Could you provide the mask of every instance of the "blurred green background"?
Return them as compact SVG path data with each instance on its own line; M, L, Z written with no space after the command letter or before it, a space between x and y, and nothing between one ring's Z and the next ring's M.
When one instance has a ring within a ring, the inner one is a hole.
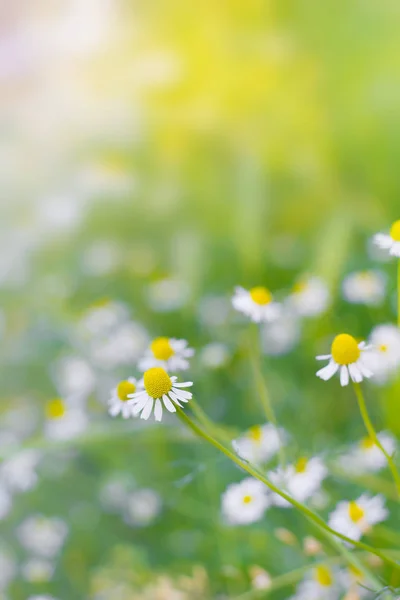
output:
M137 374L134 361L96 361L77 332L84 312L103 299L120 302L150 338L162 335L185 338L197 350L189 374L198 402L211 417L238 432L263 421L247 354L249 327L228 308L235 285L266 285L282 299L303 272L324 278L334 299L325 315L301 323L301 340L286 355L265 357L264 370L279 422L291 433L290 457L323 453L331 457L364 434L351 389L338 391L337 380L324 384L315 378L315 354L327 352L332 336L344 330L365 339L375 324L395 321L395 264L379 264L389 280L386 302L378 308L350 305L341 298L341 281L348 272L377 266L367 244L372 234L387 227L399 216L400 96L400 6L395 0L355 2L335 1L182 0L65 2L20 2L1 8L0 63L2 134L0 145L1 208L0 235L1 384L0 453L9 459L22 447L39 446L44 452L35 489L14 497L12 510L1 523L1 543L18 568L3 597L20 600L45 592L58 599L175 600L172 590L144 591L162 573L175 580L201 564L209 576L197 572L197 590L175 598L234 598L251 590L249 568L257 564L276 577L308 563L300 546L286 546L273 536L277 526L291 529L300 540L308 531L307 525L295 512L272 509L261 523L246 527L226 527L220 517L220 496L228 484L241 478L239 471L184 431L173 417L164 423L112 420L107 413L108 392L120 378ZM64 393L54 370L61 358L72 355L87 362L96 380L85 396L86 429L70 441L50 441L46 435L45 403ZM27 556L16 538L17 527L32 513L60 517L68 524L69 534L49 581L27 582L20 570ZM149 488L157 493L163 508L148 526L131 526L101 503L101 489L116 475L132 489ZM397 386L371 387L366 393L378 427L400 432ZM202 348L213 341L224 344L228 357L222 368L209 369L201 359ZM325 486L334 501L360 491L360 485L332 475ZM270 597L288 599L294 588L283 588Z

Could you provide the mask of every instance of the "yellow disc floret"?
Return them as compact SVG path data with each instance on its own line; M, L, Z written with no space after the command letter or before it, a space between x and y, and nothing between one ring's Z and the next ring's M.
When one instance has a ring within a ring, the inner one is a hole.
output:
M64 403L61 398L56 398L49 401L46 406L46 415L48 419L60 419L65 415L66 411Z
M348 512L351 520L355 523L359 522L364 516L364 510L354 501L353 501L349 503Z
M170 343L169 338L165 337L158 337L151 343L150 347L153 354L156 359L166 361L174 355L174 351Z
M322 586L327 587L331 586L333 582L332 575L330 569L324 566L320 566L315 569L315 580Z
M307 280L298 280L294 285L292 290L294 294L300 294L304 292L308 288L308 284Z
M340 365L348 365L354 363L359 359L361 352L358 346L357 342L353 336L346 334L341 334L336 336L333 342L331 349L332 356L335 362Z
M127 380L123 380L118 384L117 389L117 393L118 397L121 401L125 402L129 399L129 395L134 393L136 389L136 388L135 384Z
M248 504L252 502L252 496L250 495L245 495L243 498L243 502L244 504Z
M375 444L374 440L370 437L365 437L365 438L361 440L360 445L363 450L369 450L375 446Z
M253 288L250 290L250 295L252 299L256 304L261 305L265 305L269 304L272 300L272 295L270 291L266 288L262 286L258 286Z
M400 220L396 220L392 225L390 231L390 235L392 239L396 242L400 242Z
M155 367L148 370L144 373L144 385L147 392L149 396L155 399L160 398L165 394L168 394L172 387L172 383L170 378L167 373L163 368L159 367Z
M261 426L257 425L250 427L249 431L249 435L250 439L256 443L260 443L262 440L262 430Z
M303 457L296 462L295 469L297 473L303 473L305 472L307 468L308 462L307 458Z

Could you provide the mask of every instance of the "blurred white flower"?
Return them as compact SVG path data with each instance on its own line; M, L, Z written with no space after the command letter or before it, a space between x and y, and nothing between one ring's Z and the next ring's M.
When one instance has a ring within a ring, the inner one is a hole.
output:
M383 453L370 437L366 437L356 444L352 446L349 452L341 456L338 461L343 470L350 473L359 474L370 472L376 472L387 467L387 459ZM379 432L378 439L389 455L393 455L396 449L396 442L392 435L386 432Z
M221 501L222 503L222 514L225 521L231 525L243 525L255 522L261 520L270 504L266 486L259 481L253 478L247 478L238 483L230 484L222 495Z
M269 480L276 485L297 501L304 502L309 499L320 490L323 481L327 475L327 469L322 460L318 457L314 457L310 459L301 458L295 463L284 468L280 467L275 471L268 473ZM288 508L292 505L278 494L272 493L272 502L277 506Z
M255 565L249 568L249 573L252 587L257 590L265 590L271 588L272 579L269 573L260 567Z
M117 473L103 483L100 490L100 503L104 509L110 512L121 512L126 504L129 497L130 492L134 486L134 482L132 478L123 473Z
M85 273L91 276L103 276L111 273L117 269L121 263L123 254L122 255L122 250L118 244L114 242L106 240L101 241L96 241L84 251L82 259L82 265Z
M208 296L201 298L198 307L199 315L199 319L202 324L211 329L226 324L231 307L229 300L224 296L219 296L215 295L213 296Z
M10 583L16 575L17 571L17 564L13 558L5 549L1 547L0 550L0 591L5 590Z
M126 380L120 381L116 387L112 390L111 397L109 401L109 414L114 417L121 413L124 419L126 419L132 416L132 405L128 403L131 394L135 393L137 389L137 379L131 377Z
M86 429L89 423L87 414L82 408L69 405L68 401L64 402L61 398L56 398L47 402L46 409L45 435L50 439L59 440L69 440L83 433Z
M365 359L366 364L370 367L373 372L372 380L379 384L384 384L391 375L395 375L400 366L400 330L397 326L390 324L379 325L373 329L369 337L370 351L366 354Z
M342 386L348 386L350 379L357 384L365 378L370 378L373 374L367 364L365 357L369 349L365 342L358 343L353 336L346 334L340 334L334 338L331 348L331 354L317 356L316 360L329 360L328 365L318 371L315 375L325 381L331 379L340 370L340 382Z
M26 600L56 600L58 599L53 596L47 595L37 595L33 596L28 596L30 597Z
M288 470L282 467L279 467L274 470L268 472L267 477L269 481L282 491L286 492L288 495L289 474ZM290 508L292 507L291 503L277 493L272 492L270 496L272 506L273 505L282 508Z
M273 301L273 297L271 293L266 287L258 286L247 290L239 286L234 289L236 290L232 299L232 304L235 309L240 312L251 318L251 320L258 323L263 322L269 322L273 321L279 317L281 311L281 307L277 302Z
M382 304L385 298L386 292L386 277L382 272L375 270L356 272L350 274L343 279L342 288L343 296L348 302L356 304L364 304L368 306L377 306Z
M288 299L288 305L295 310L298 315L306 317L311 317L319 315L326 311L330 303L331 299L328 287L323 280L315 276L304 276L296 282Z
M231 442L235 451L242 459L258 465L268 462L279 450L282 445L287 441L287 433L281 428L277 428L272 424L266 424L261 426L257 425L252 427L243 435L237 439Z
M300 339L301 330L299 320L297 316L287 310L283 309L277 319L273 322L264 324L260 330L260 334L262 350L264 354L272 356L281 356L287 354L296 346Z
M194 350L188 346L188 342L183 339L179 339L163 337L158 337L151 342L150 346L146 351L143 358L138 362L138 369L143 372L153 367L161 367L171 372L183 371L189 369L189 360L194 354Z
M295 594L290 600L337 600L341 597L342 589L336 571L326 566L321 565L313 569L298 586Z
M64 543L68 533L68 526L61 518L48 518L41 515L35 515L25 519L17 529L17 537L22 546L27 550L43 558L52 558L56 556L61 549Z
M39 558L31 558L26 562L22 565L21 569L22 577L27 581L31 583L37 583L46 582L51 580L53 576L55 568L53 563L51 561Z
M72 396L85 397L92 392L96 381L95 375L89 364L84 360L75 356L67 356L58 360L53 367L53 375L56 387L63 396Z
M42 456L38 450L28 449L18 452L16 455L4 460L0 466L0 479L11 492L25 492L33 488L36 484L38 479L36 471Z
M176 376L170 377L166 371L161 367L154 367L149 369L144 373L143 380L143 384L144 388L130 395L132 408L132 414L137 417L140 413L140 419L148 420L154 409L154 416L156 421L162 421L163 406L170 412L176 412L176 406L182 407L182 403L187 403L192 397L192 393L185 390L184 388L193 386L193 382L178 382Z
M156 312L169 312L177 310L183 307L187 302L189 298L189 289L186 283L172 278L165 278L149 284L147 292L148 300L151 309Z
M218 369L222 368L227 365L230 359L230 354L228 349L226 345L222 343L216 342L212 342L203 347L200 353L200 360L203 366L207 368L214 369Z
M124 517L126 522L131 525L140 526L146 526L152 523L160 513L162 508L162 502L158 493L151 489L140 489L128 495L124 509Z
M110 370L114 369L119 366L127 365L131 365L137 361L142 354L148 342L148 335L144 328L139 324L132 322L126 322L110 333L92 341L90 350L92 359L99 367Z
M86 206L83 199L71 194L57 194L41 199L36 203L36 213L37 226L40 233L46 237L57 236L65 232L68 232L78 226L82 220L85 214Z
M378 233L373 237L374 242L379 248L387 250L391 256L400 257L400 220L396 220L392 225L389 234Z
M12 507L12 498L8 490L3 486L1 486L0 489L0 520L4 519L9 513Z
M386 519L389 513L385 507L385 500L383 496L379 495L372 497L366 494L364 494L355 501L340 501L332 513L330 514L328 523L331 528L340 533L354 540L358 541L373 525Z
M127 321L129 316L127 308L121 303L105 298L90 306L81 319L78 324L78 330L81 331L85 338L87 335L88 337L108 334L119 325Z

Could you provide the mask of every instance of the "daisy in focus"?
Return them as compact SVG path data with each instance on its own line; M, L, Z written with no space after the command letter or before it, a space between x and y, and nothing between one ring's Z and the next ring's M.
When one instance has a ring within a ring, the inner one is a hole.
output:
M376 234L373 238L374 243L380 248L388 251L391 256L400 257L400 220L396 220L392 225L389 234L380 233Z
M145 371L153 367L161 367L171 372L187 370L189 367L189 363L188 359L194 355L194 350L188 347L188 341L181 339L177 339L165 337L158 337L152 341L143 358L138 365L139 371Z
M360 498L355 501L342 501L338 503L334 511L330 514L328 523L331 528L340 533L345 535L353 540L358 541L373 525L383 521L387 518L388 512L385 506L385 501L383 496L379 495L372 497L364 493Z
M237 439L232 441L232 445L236 453L243 459L251 463L259 465L267 462L276 454L287 439L287 434L282 428L277 428L272 424L261 425L256 425L252 427L243 435Z
M370 437L366 437L350 448L349 452L340 457L339 462L340 466L347 472L356 473L377 472L387 467L387 461L385 456L378 446L374 442ZM388 454L392 456L396 449L396 443L394 438L387 432L381 432L377 435L380 442Z
M335 571L326 566L320 565L312 570L297 587L296 593L290 600L337 600L340 598L342 590Z
M155 421L162 421L163 406L170 412L176 412L176 406L182 407L181 402L186 403L192 398L192 393L182 389L192 386L194 382L187 382L179 383L176 376L170 377L163 367L153 367L145 371L143 378L143 384L144 388L129 395L133 416L140 415L141 419L147 420L150 416L154 409Z
M259 481L251 477L243 480L240 483L230 484L222 496L222 514L227 523L233 525L243 525L252 523L261 520L270 503L266 486Z
M313 317L321 314L326 311L330 303L330 294L327 286L324 281L317 277L313 276L305 277L298 280L293 287L292 291L288 298L288 304L295 310L298 315L305 317Z
M279 315L282 307L276 302L273 301L273 297L271 293L267 288L260 286L254 287L249 290L247 290L239 286L234 289L236 290L232 299L232 304L235 309L249 317L253 321L258 323L263 322L270 322L276 319Z
M126 380L120 381L116 387L112 390L109 402L109 414L114 417L121 414L124 419L126 419L132 416L132 407L129 403L130 395L136 392L138 384L136 378L131 377Z
M373 380L379 384L384 384L391 376L395 374L400 367L400 330L397 326L390 324L385 324L375 327L372 331L369 338L369 343L371 347L370 351L366 356L367 365L373 365Z
M375 270L364 271L351 273L343 280L342 289L344 299L353 304L363 304L369 306L378 306L382 304L385 298L386 290L386 277L382 272Z
M359 383L365 378L370 378L373 373L367 365L365 358L365 353L369 348L364 341L358 344L353 336L346 334L339 334L334 338L331 348L331 354L316 356L317 360L329 360L328 365L319 370L316 374L318 377L326 381L330 379L339 371L340 373L340 382L342 386L347 386L351 378L354 383Z

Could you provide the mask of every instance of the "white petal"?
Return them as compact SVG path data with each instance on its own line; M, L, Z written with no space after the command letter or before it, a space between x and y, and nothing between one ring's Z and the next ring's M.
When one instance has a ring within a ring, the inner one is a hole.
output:
M169 393L170 398L179 406L182 407L182 405L179 400L177 396L176 396L172 390Z
M167 395L163 395L162 399L166 408L169 412L176 412L176 408L175 407L168 396Z
M129 406L126 402L122 408L122 415L124 419L128 419L131 415L132 414L132 410L130 406Z
M374 236L373 240L375 244L384 249L388 249L392 247L393 241L390 235L379 233Z
M147 393L132 407L132 414L135 416L139 414L145 406L150 398Z
M371 371L367 365L365 365L362 359L359 359L356 364L361 373L365 378L369 378L373 376L373 372Z
M179 389L178 389L173 386L172 389L177 396L181 399L191 399L193 395L192 393L185 390Z
M163 414L162 404L159 398L155 402L154 413L156 422L157 421L161 421L162 419L162 412Z
M117 416L119 413L121 409L120 405L118 404L113 404L109 409L109 414L113 417Z
M399 242L395 242L392 247L390 251L390 254L397 257L400 257L400 244Z
M367 342L363 341L359 343L358 346L359 349L365 349L366 345L366 343Z
M352 381L356 383L359 383L363 380L362 375L357 365L357 363L351 363L348 368Z
M139 392L136 392L132 394L129 394L128 396L131 400L135 400L139 399L142 395L146 395L148 393L144 390L140 390Z
M347 386L349 382L349 373L348 368L347 366L343 365L340 370L340 382L342 386Z
M339 366L335 361L331 360L329 364L323 368L319 370L316 374L318 377L326 381L330 379L337 371L339 367Z
M154 398L149 398L141 414L140 418L146 420L150 417L153 407L154 400L152 399Z
M185 382L181 383L174 383L173 386L177 388L181 388L190 387L193 385L193 382ZM171 379L172 381L172 378Z
M316 356L316 360L326 360L331 359L332 355L330 354L326 355L320 355Z

